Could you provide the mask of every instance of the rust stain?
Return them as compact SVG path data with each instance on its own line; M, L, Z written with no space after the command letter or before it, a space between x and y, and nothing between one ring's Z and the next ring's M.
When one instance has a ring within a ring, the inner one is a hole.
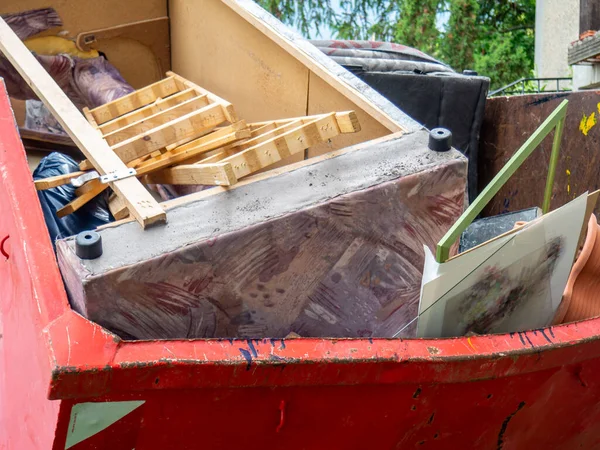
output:
M428 352L432 355L436 355L440 353L440 350L438 348L434 347L427 347Z

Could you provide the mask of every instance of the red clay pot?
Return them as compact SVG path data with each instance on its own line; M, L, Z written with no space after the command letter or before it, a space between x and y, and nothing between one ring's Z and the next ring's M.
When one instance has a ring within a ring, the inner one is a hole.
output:
M588 222L587 235L582 249L572 269L559 307L554 318L553 324L566 323L600 316L600 229L596 217L592 214Z

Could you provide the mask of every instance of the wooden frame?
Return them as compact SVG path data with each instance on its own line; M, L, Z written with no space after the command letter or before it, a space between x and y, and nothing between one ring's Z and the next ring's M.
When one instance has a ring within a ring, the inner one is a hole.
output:
M65 94L5 22L0 18L0 49L29 85L49 109L84 154L94 165L101 174L126 170L126 165L111 149L90 124L85 119ZM135 177L129 177L110 183L113 190L126 202L129 209L143 227L156 222L166 221L166 214L151 195Z
M222 148L220 153L202 159L195 164L183 165L167 169L151 175L146 180L151 183L231 185L241 178L257 172L282 160L289 156L303 151L310 147L326 141L342 133L351 133L360 131L360 126L353 111L316 116L290 119L281 122L272 129L270 124L250 124L257 130L267 130L261 134ZM223 164L230 164L232 173L228 172L229 166Z
M512 157L450 229L437 245L436 258L438 263L445 263L449 256L450 248L476 217L506 182L532 153L552 130L555 130L546 183L542 210L545 215L549 210L556 169L567 108L568 100L564 100L553 112L515 153Z

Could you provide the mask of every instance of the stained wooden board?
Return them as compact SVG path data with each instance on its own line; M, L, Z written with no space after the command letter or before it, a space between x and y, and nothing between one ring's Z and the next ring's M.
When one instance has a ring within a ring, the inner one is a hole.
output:
M193 112L172 121L168 122L161 126L117 144L111 148L123 161L128 162L162 148L172 145L179 145L187 142L193 139L199 135L201 131L209 130L226 121L226 119L223 109L220 104L211 104L201 109Z
M173 121L185 115L198 110L208 105L208 98L204 95L199 97L195 97L182 103L177 104L167 109L158 112L153 115L138 121L119 129L104 135L105 140L112 146L121 142L152 130L152 129Z
M91 113L98 125L102 124L118 117L155 102L157 99L169 96L179 91L178 87L173 78L169 77L140 89L120 98L90 110Z
M4 21L0 18L0 49L38 96L53 114L78 147L102 174L118 170L125 170L126 166L110 148L88 121L81 114L60 88ZM154 222L166 220L166 214L154 199L134 176L111 183L113 190L127 202L129 210L144 227Z
M192 89L187 89L187 90L179 92L165 98L158 99L153 103L144 107L107 122L98 127L103 134L106 134L134 123L163 111L197 96L197 93Z

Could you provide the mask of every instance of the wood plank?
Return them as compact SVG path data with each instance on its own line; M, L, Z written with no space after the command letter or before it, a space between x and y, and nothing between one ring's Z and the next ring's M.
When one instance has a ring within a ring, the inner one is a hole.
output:
M246 130L241 130L213 140L187 147L187 146L182 149L178 148L173 151L164 154L143 163L137 169L138 177L167 167L175 164L179 164L183 162L193 162L192 159L198 156L222 147L222 146L240 139L244 139L250 132Z
M158 172L147 177L148 182L159 184L194 185L203 185L230 186L238 182L230 163L216 163L207 165L196 164L190 165L182 165L174 167Z
M274 122L268 122L266 123L262 123L259 125L254 124L250 124L250 127L252 131L251 137L255 137L263 133L274 129L277 128L277 124Z
M100 106L89 111L99 125L152 103L158 99L169 96L179 91L178 86L173 78L169 77L147 86L106 104Z
M66 95L4 21L0 18L0 49L8 59L15 67L28 84L49 109L86 157L90 160L102 175L116 170L126 170L126 166L110 148L93 127L76 108ZM166 214L156 201L135 177L130 177L111 183L113 190L126 201L130 212L139 222L144 227L155 222L166 220Z
M262 142L264 142L276 136L283 134L283 133L296 128L300 126L304 123L302 119L298 119L298 120L286 123L286 124L265 132L257 136L242 142L234 143L231 147L238 151L249 148Z
M160 111L149 117L145 118L119 129L104 135L105 140L112 146L141 134L145 133L168 122L175 120L180 117L198 110L208 105L208 100L207 96L203 95L175 105L170 108Z
M260 134L262 130L267 131L286 124L292 121L302 120L304 124L324 115L322 114L317 114L313 115L310 115L284 119L280 119L273 121L254 122L248 125L252 128L253 136ZM361 128L358 116L355 111L351 110L352 111L336 112L336 119L342 133L355 133L361 131Z
M66 174L49 177L43 179L35 180L34 183L36 190L45 190L49 189L70 183L72 179L77 177L83 174L83 170Z
M221 150L214 154L200 159L195 163L205 164L209 164L214 163L221 161L229 156L230 156L234 153L233 152L227 149L223 149L225 150Z
M127 218L129 214L126 204L123 202L121 198L113 194L112 193L109 199L108 204L109 209L115 220L121 220Z
M228 121L232 123L239 121L238 117L231 103L211 92L171 71L167 72L167 76L173 77L178 85L180 90L191 88L202 94L207 95L211 102L218 103L222 105Z
M211 129L227 120L222 107L220 104L211 104L201 109L193 112L165 124L150 131L131 138L112 147L113 151L125 162L129 162L135 159L170 145L178 145L186 143L198 136L204 131Z
M126 126L143 119L152 116L158 112L163 111L197 96L197 93L192 89L188 89L176 93L168 97L157 99L156 102L119 117L120 118L113 119L99 126L99 128L103 134L107 134L118 129Z
M217 149L230 142L248 137L250 131L246 129L241 129L232 133L209 140L213 133L203 137L203 141L192 146L183 146L155 157L136 168L138 178L166 168L174 164L181 163L204 153ZM96 179L85 184L76 190L76 194L84 199L71 202L68 211L73 212L82 207L85 203L93 198L88 195L83 196L89 192L94 192L94 196L105 190L109 186ZM229 168L216 171L220 178L215 178L211 171L212 177L207 179L214 180L209 184L214 184L215 180L228 180L221 183L235 183L234 179L229 172Z
M233 103L237 114L250 122L269 120L280 117L293 117L306 115L309 70L279 46L265 37L261 32L241 18L221 1L207 0L169 0L169 15L171 22L171 34L173 71ZM304 154L297 154L280 164L303 160ZM329 111L349 109L333 107Z
M214 131L210 131L202 137L193 140L185 144L179 145L171 145L166 147L167 152L178 148L178 151L184 151L187 147L185 146L194 147L197 145L215 140L215 139L227 136L233 133L240 139L246 137L244 133L236 133L236 132L248 129L246 121L242 120ZM151 158L152 154L148 154L129 162L127 167L136 167L143 162ZM79 165L82 171L93 169L93 165L88 160L84 160Z
M231 162L235 174L238 179L271 165L293 154L301 152L310 147L318 144L340 134L339 128L334 113L330 113L278 136L249 148L224 159L221 162Z
M76 211L102 192L109 186L99 182L93 184L93 188L90 189L85 192L60 209L56 213L57 217L61 218ZM85 184L92 183L90 182Z

